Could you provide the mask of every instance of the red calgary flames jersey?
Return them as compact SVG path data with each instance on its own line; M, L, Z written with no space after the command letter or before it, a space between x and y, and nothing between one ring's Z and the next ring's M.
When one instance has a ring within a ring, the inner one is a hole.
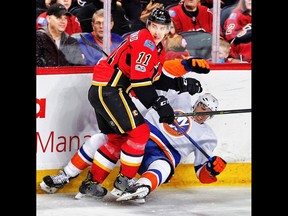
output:
M164 61L165 50L164 49L162 43L160 43L156 46L152 36L146 28L130 34L105 60L100 60L96 66L95 64L92 84L98 86L104 86L121 87L129 91L131 88L152 85L153 82L159 79Z

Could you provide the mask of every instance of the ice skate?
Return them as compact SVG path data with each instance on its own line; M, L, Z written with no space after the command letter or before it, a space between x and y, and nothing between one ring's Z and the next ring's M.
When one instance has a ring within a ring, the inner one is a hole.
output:
M76 177L72 177L66 174L64 170L61 170L59 174L51 176L45 176L39 186L44 191L48 193L54 193L59 189L63 188L65 184L66 184L72 179Z
M123 173L119 173L115 181L114 182L114 188L115 188L123 192L129 189L129 185L130 186L134 183L133 179L130 179L122 174Z
M118 197L117 202L119 198L123 196L122 195L126 194L126 191L130 191L131 188L134 188L134 185L137 180L136 178L129 179L129 178L120 173L119 173L115 181L114 182L114 187L112 191L111 190L111 194L117 197ZM145 199L139 196L140 197L136 197L133 199L128 199L131 200L137 203L145 203ZM119 201L121 201L120 199Z
M143 185L137 184L135 185L134 185L124 192L122 194L119 198L116 199L116 201L121 201L136 200L141 201L139 200L144 200L145 203L145 197L150 193L151 189L151 187L147 185Z
M89 170L86 178L82 183L79 188L79 192L75 197L75 199L80 199L86 196L97 198L103 198L107 193L107 189L101 186L98 182L94 182L92 179L92 174Z
M126 177L123 174L119 173L114 183L114 187L112 191L110 193L115 196L118 197L120 197L125 190L126 190L134 184L136 184L135 183L137 179L135 178L130 179Z

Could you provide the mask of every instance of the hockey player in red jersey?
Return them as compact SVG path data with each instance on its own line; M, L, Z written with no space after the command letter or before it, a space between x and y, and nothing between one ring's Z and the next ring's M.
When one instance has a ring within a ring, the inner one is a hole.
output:
M174 112L167 99L163 96L157 94L156 89L167 91L169 89L173 89L182 92L188 91L192 95L196 93L200 93L202 89L200 82L192 78L185 79L181 77L172 78L162 73L165 51L163 47L162 41L169 30L171 20L167 11L156 8L151 13L147 21L146 28L131 34L104 60L100 60L94 68L94 72L92 80L92 84L89 90L88 98L95 111L98 124L100 131L108 136L107 142L96 150L90 172L87 177L82 183L79 189L80 193L91 195L97 197L102 197L106 195L107 191L101 184L106 178L120 158L120 172L114 183L114 187L122 191L126 190L128 186L128 182L135 177L143 158L145 146L149 138L150 130L142 115L132 100L131 96L137 97L139 100L147 109L151 107L159 114L159 122L171 124L174 120ZM192 58L177 62L182 70L207 74L210 70L208 62L203 59L197 59ZM51 187L53 184L53 179L44 179L45 184Z

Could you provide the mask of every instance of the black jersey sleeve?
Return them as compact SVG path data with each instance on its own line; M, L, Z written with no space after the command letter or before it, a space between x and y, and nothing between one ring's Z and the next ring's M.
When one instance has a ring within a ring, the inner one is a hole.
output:
M145 86L133 88L133 90L137 97L144 106L148 109L152 106L153 102L158 98L158 95L154 86L152 85L148 85L150 86Z
M162 73L159 79L155 82L153 84L157 90L169 91L167 90L172 89L177 91L179 90L178 83L178 77L176 78L171 78L167 76L163 73Z

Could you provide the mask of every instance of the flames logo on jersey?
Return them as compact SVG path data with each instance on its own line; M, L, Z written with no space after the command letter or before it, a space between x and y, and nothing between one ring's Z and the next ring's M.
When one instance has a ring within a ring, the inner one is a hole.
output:
M191 125L191 121L189 117L177 117L174 119L176 119L180 127L186 132L188 132L190 129ZM169 124L163 124L164 131L169 135L176 137L182 136L183 134L177 130L177 129L173 124L167 125ZM178 110L173 113L178 114L183 113L182 111L178 111Z

